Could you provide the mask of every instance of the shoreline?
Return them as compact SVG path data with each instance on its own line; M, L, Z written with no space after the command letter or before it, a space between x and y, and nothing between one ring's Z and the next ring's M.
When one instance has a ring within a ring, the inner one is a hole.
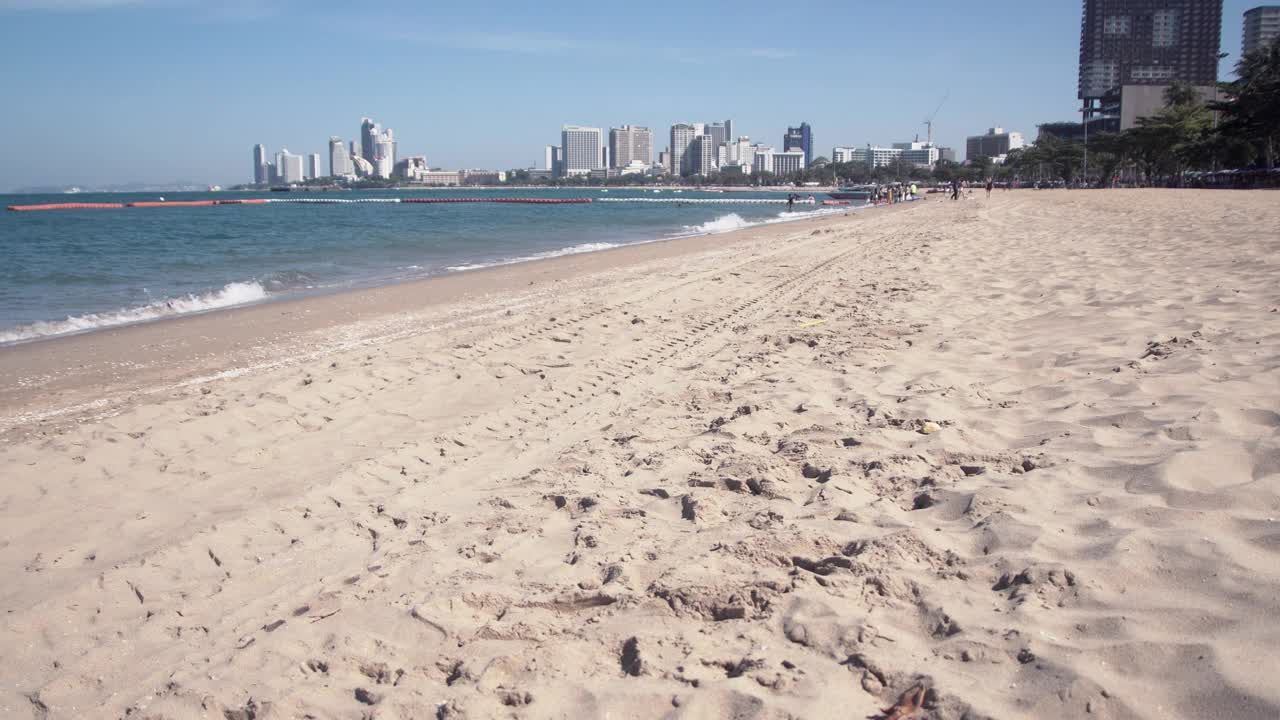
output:
M274 292L266 290L256 278L233 280L216 289L211 288L200 294L169 298L146 305L90 311L60 319L36 321L0 329L0 350L25 344L159 321L300 298L374 288L441 277L455 272L503 266L637 245L702 236L721 235L758 226L800 221L870 209L872 205L824 209L821 205L805 212L811 217L773 218L750 221L743 227L730 230L706 230L698 232L677 232L659 237L617 242L602 239L516 257L475 264L448 266L422 275L392 274L387 270L361 278L353 278L332 285L289 289ZM231 292L261 296L242 302L221 302ZM191 310L166 312L164 308L194 303L207 306ZM74 329L41 332L43 328L69 326ZM98 324L101 318L122 318L128 319ZM590 245L610 245L584 250L577 249ZM2 339L8 335L17 335L12 339ZM89 327L75 328L89 322Z
M371 343L422 324L414 315L444 306L486 301L507 292L525 294L605 270L678 257L744 241L776 236L800 226L836 222L863 210L887 210L892 208L870 207L849 211L754 224L740 229L633 242L593 251L517 261L365 286L282 294L262 301L8 343L0 347L0 439L12 429L34 421L90 413L107 405L90 397L96 391L112 397L212 380L232 367L264 369L278 365L266 357L285 345L297 353L329 352L354 343ZM327 340L316 335L399 316L400 320L371 333L356 332ZM60 398L56 411L32 414L31 407L49 396Z

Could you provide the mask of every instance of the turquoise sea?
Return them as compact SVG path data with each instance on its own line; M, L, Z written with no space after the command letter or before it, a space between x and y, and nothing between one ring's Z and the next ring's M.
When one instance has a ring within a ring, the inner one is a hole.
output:
M71 202L112 203L252 198L289 199L362 199L462 197L592 198L592 204L508 204L310 203L0 212L0 343L13 343L296 295L389 283L484 266L597 250L619 245L728 230L846 210L799 204L789 213L785 205L722 202L752 199L786 199L786 193L608 189L550 190L481 189L295 193L244 192L39 195L0 195L0 206ZM680 202L601 202L605 200L671 200Z

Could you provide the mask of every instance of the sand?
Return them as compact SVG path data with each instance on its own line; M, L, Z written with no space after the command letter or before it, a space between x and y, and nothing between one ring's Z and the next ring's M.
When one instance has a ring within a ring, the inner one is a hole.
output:
M857 718L874 716L906 694L927 718L1255 718L1280 716L1275 660L1280 640L1280 210L1275 194L1189 191L1010 192L955 203L934 199L902 208L538 263L394 288L277 304L0 350L0 717L29 718Z

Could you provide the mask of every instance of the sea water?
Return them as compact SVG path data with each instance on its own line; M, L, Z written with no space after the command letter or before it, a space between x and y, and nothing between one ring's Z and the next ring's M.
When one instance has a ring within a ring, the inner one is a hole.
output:
M253 303L297 294L385 284L501 264L601 250L627 244L726 231L843 210L800 204L788 213L784 204L653 202L593 202L589 204L383 203L225 205L209 206L0 212L0 343L11 343ZM785 192L709 192L612 188L539 190L483 189L292 193L245 192L163 193L167 201L246 198L297 199L488 197L697 200L785 199ZM160 200L160 193L96 194L73 195L0 195L2 206L65 202L121 203Z

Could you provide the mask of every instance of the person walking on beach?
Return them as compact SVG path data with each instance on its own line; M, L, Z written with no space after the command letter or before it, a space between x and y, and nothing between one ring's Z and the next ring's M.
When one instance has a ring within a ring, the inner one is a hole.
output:
M993 178L988 177L985 185L986 193L987 198L989 199L993 188Z
M960 193L960 183L958 178L953 178L951 182L951 187L952 191L951 198L954 201L959 199Z

